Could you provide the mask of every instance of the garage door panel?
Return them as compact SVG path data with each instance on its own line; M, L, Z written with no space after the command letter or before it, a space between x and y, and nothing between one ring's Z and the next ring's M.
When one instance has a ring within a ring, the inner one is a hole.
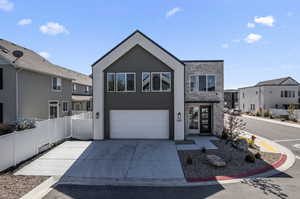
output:
M169 139L169 110L110 110L110 138L115 139Z

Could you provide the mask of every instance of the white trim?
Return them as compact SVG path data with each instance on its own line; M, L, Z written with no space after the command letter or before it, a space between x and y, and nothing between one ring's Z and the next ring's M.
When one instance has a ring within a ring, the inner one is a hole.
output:
M62 87L62 82L63 82L61 77L55 76L51 76L51 88L52 92L62 92L63 86ZM54 89L53 86L53 79L56 78L58 79L56 80L60 79L60 84L61 82L60 89Z
M155 57L168 66L174 71L174 89L173 87L174 95L174 113L173 117L174 121L174 134L175 140L183 140L184 138L184 98L184 64L176 59L153 42L145 37L141 33L137 32L131 36L131 37L124 41L105 56L94 65L93 66L93 94L94 104L93 102L94 118L93 125L94 139L98 140L104 138L104 74L105 74L104 70L125 54L137 45L141 46ZM177 121L177 115L180 112L182 116L182 121Z
M53 105L49 103L53 102L57 102L57 106L56 104L57 110L57 118L61 117L60 116L59 104L59 100L48 100L48 118L51 119L50 114L50 107Z
M115 87L115 91L107 91L110 92L115 92L122 93L127 92L125 93L130 92L128 93L132 92L136 92L136 74L135 72L108 72L110 73L106 73L107 83L107 90L108 88L108 81L107 74L112 74L114 73L115 75L115 82L114 80ZM125 76L125 87L124 91L118 91L117 84L118 86L117 77L118 74L124 74ZM134 76L134 90L127 90L127 74L133 74Z

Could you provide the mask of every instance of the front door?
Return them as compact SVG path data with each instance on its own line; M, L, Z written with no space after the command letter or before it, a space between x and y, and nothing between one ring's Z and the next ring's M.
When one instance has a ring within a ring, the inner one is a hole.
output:
M204 105L206 106L200 106L200 134L205 133L205 134L207 133L211 133L211 106Z

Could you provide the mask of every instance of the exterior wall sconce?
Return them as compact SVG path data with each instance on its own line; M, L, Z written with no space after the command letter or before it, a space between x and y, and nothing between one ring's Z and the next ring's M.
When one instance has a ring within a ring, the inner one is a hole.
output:
M181 121L182 120L181 113L179 111L177 114L177 121Z

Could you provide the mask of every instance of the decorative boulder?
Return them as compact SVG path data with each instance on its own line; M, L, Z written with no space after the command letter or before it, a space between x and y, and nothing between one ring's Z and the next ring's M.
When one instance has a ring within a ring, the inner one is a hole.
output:
M209 163L214 166L219 167L224 167L226 166L226 162L220 157L216 155L206 155L206 157Z

